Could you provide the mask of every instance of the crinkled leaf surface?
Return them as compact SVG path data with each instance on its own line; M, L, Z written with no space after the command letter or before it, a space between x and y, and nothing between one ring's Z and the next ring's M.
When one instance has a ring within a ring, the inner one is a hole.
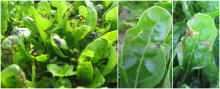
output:
M142 14L136 27L129 29L126 34L127 36L123 46L120 62L119 66L121 75L122 75L120 81L121 87L130 87L139 88L154 87L155 85L159 83L164 74L165 70L165 59L166 61L165 56L161 48L160 48L156 45L159 45L162 40L168 35L169 31L171 28L171 16L168 11L160 7L156 6L155 6L148 9Z

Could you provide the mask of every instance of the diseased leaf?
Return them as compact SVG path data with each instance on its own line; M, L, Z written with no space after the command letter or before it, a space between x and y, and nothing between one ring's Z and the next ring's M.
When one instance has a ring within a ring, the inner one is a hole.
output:
M93 67L91 63L92 59L93 61L94 56L94 52L89 50L90 51L86 51L82 53L78 61L77 70L77 72L80 74L77 75L77 79L80 80L85 80L89 82L92 80L93 76Z
M34 17L36 21L36 25L38 28L38 30L40 34L40 36L44 44L45 45L46 45L47 35L48 35L47 31L49 27L50 27L52 23L49 19L45 18L33 7L31 7L34 14Z
M84 50L82 51L85 52L89 50L93 51L94 53L94 59L90 62L95 63L97 63L102 57L104 53L107 48L108 42L107 41L103 39L97 38L97 39L92 42L93 43L88 44Z
M185 72L184 78L183 79L180 85L182 85L183 81L185 81L186 76L194 70L203 68L211 64L212 62L212 47L215 40L217 34L216 31L214 22L210 16L199 13L196 13L187 23L187 28L185 37L182 39L180 47L178 53L178 60L180 68L184 70Z
M26 87L27 89L26 81L26 77L23 71L24 70L21 70L19 66L15 64L13 64L4 69L1 73L1 86L4 88L9 87L24 88Z
M60 56L61 57L66 58L69 56L64 55L60 49L59 48L63 49L68 50L68 47L65 41L66 40L61 39L58 35L54 34L51 34L50 39L51 44L56 54Z

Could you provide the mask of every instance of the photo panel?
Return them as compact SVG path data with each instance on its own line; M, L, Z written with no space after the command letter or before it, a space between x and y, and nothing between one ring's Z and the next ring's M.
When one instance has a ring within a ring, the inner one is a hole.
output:
M215 88L219 87L219 1L200 1L196 0L198 1L173 1L173 88Z
M118 41L119 49L119 79L118 84L119 88L172 88L172 1L119 1L118 23L119 27L119 37Z

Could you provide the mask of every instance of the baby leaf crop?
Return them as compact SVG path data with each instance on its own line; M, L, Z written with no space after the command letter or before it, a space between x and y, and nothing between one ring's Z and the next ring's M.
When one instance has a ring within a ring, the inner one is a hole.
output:
M111 87L116 87L117 81L117 30L117 1L103 1L91 2L87 0L85 1L1 1L1 12L5 14L1 14L1 26L1 56L2 74L1 83L3 88L14 88L18 87L25 88L70 88L83 87L88 88Z

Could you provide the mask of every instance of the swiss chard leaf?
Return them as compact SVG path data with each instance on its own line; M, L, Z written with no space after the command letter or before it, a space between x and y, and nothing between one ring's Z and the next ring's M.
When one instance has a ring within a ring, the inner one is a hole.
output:
M184 70L186 72L182 81L180 85L182 85L183 81L185 81L186 76L194 70L196 69L200 69L209 65L212 63L212 47L214 42L217 35L214 22L210 16L199 13L197 14L195 14L187 23L187 28L185 37L182 39L180 47L177 55L180 68Z
M161 48L159 47L158 46L163 39L168 35L169 31L171 28L171 16L168 11L160 7L156 6L155 6L146 10L141 16L137 25L133 28L129 29L126 33L127 37L124 43L121 55L121 58L119 62L119 66L120 72L122 76L120 80L121 87L135 87L133 88L153 87L157 84L159 83L163 76L165 71L166 62L165 61L165 56Z

